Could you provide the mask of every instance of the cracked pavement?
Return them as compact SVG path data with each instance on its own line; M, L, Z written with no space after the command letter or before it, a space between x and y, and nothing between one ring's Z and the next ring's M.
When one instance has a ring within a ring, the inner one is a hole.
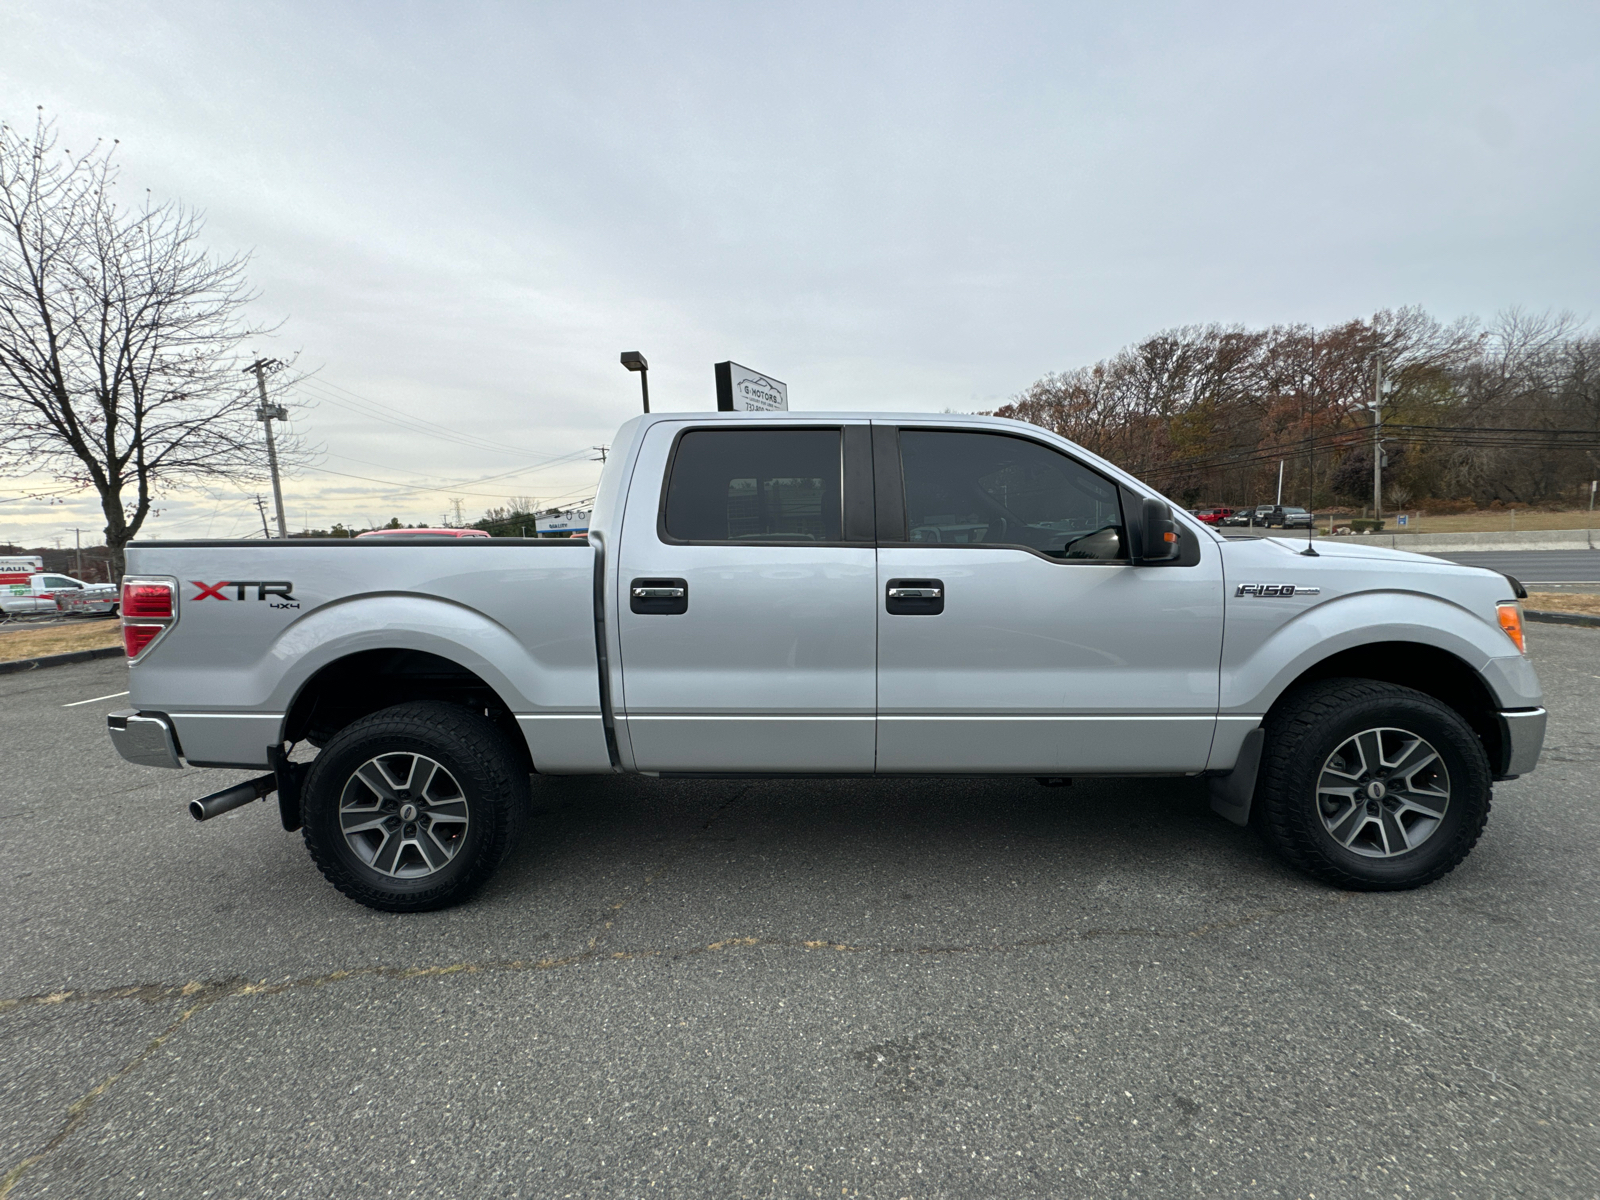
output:
M1085 781L1057 790L1019 779L747 782L544 779L530 837L475 904L445 913L393 917L356 906L327 887L269 802L197 825L182 804L235 778L230 772L160 772L121 763L102 731L106 703L60 706L121 690L127 670L115 659L0 678L0 821L6 934L0 957L0 1197L843 1196L1584 1196L1600 1194L1600 1106L1595 793L1600 772L1600 631L1534 625L1531 638L1553 719L1538 773L1500 787L1485 839L1456 873L1419 893L1336 893L1286 872L1255 837L1212 816L1196 780Z

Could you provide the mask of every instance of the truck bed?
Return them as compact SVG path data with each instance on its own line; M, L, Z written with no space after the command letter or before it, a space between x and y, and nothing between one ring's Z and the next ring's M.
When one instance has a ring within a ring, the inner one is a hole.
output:
M129 547L128 576L177 580L177 622L132 668L131 699L136 707L157 707L169 716L190 765L265 766L267 745L305 730L283 725L306 684L336 660L370 651L370 670L391 686L393 673L425 671L431 655L471 672L504 700L537 761L556 771L606 770L610 767L600 713L593 601L595 551L584 541L537 539L451 539L437 543L298 539L278 541L151 541Z

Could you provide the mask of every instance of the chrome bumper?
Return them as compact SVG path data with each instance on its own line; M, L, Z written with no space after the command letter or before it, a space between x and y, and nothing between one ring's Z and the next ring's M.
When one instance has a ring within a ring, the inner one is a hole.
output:
M1533 772L1541 751L1547 722L1547 710L1540 708L1499 713L1502 733L1502 766L1496 777L1502 780Z
M134 710L122 710L107 715L107 727L112 741L119 754L127 761L141 765L168 768L182 768L176 741L169 720L157 714L142 714Z

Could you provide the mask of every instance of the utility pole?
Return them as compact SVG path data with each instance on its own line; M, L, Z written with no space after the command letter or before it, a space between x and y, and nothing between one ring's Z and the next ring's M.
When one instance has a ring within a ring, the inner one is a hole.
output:
M1284 471L1284 460L1280 458L1280 469L1278 479L1277 494L1276 505L1281 506L1282 502L1282 498Z
M83 564L81 544L81 529L74 528L75 538L76 566L77 578L83 579Z
M284 406L268 404L265 380L268 370L283 366L278 360L258 359L244 371L255 374L258 387L259 402L256 417L264 424L278 532L280 539L288 539L272 420L287 420L287 410Z
M1382 450L1381 433L1381 408L1383 388L1383 366L1381 357L1374 357L1374 398L1372 403L1373 419L1373 520L1381 519Z
M255 502L262 520L264 537L270 540L271 536L267 521L265 502L258 492L255 497Z

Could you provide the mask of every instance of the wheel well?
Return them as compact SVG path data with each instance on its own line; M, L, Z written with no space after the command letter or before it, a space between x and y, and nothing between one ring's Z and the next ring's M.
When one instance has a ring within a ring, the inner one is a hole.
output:
M1324 659L1300 675L1280 696L1278 702L1299 686L1323 679L1341 677L1363 678L1405 686L1431 696L1460 714L1482 741L1491 767L1498 775L1503 762L1503 739L1497 704L1478 672L1450 652L1422 644L1403 642L1381 642L1351 648Z
M320 748L343 728L369 714L400 703L427 699L444 701L483 713L509 736L513 745L526 755L526 742L510 709L490 685L473 672L442 656L417 650L387 649L362 651L337 660L319 669L301 688L286 717L284 737L290 741L305 740Z

